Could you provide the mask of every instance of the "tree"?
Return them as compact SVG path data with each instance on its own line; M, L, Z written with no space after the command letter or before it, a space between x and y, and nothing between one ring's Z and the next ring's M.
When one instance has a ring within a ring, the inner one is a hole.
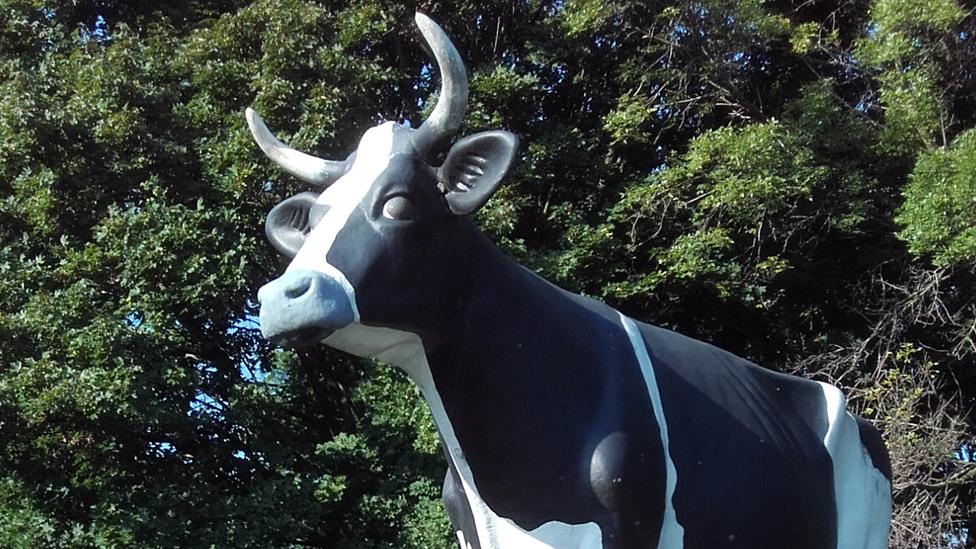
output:
M269 207L303 187L263 158L245 129L243 108L254 105L292 146L342 159L379 116L418 124L438 85L410 19L417 8L443 24L469 65L472 101L462 134L501 126L521 135L524 150L515 174L477 218L487 234L522 262L568 289L600 297L627 313L717 344L765 366L840 384L857 410L881 426L896 466L894 547L973 547L976 516L974 310L973 180L976 83L973 5L949 0L611 2L590 0L493 2L427 1L420 3L247 0L153 2L0 0L0 346L0 544L12 546L204 546L447 547L452 539L438 499L444 467L433 428L415 391L398 373L317 347L296 352L271 349L256 333L254 293L280 269L260 230Z
M426 420L401 379L376 373L352 393L351 383L361 377L349 360L317 350L296 354L274 351L259 339L253 323L255 289L278 268L260 233L263 214L289 188L264 189L270 170L254 151L240 114L245 103L262 100L240 90L243 81L260 76L270 87L319 79L291 59L301 42L349 67L346 82L353 88L388 75L343 50L323 46L334 21L325 9L260 3L240 9L193 2L158 12L154 2L135 9L130 3L81 5L8 2L2 6L9 41L3 41L3 159L2 271L0 422L2 426L0 544L7 546L253 546L286 545L426 547L440 545L449 533L438 503L441 462L429 431L411 437ZM337 109L349 127L369 121L371 106L345 105ZM106 23L100 36L90 30L99 15ZM251 59L262 48L279 54Z

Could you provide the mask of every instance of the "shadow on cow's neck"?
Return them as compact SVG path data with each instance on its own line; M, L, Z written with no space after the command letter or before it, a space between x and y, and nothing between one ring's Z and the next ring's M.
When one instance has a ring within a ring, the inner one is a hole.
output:
M472 225L466 237L468 253L464 261L464 272L458 270L457 275L466 281L450 321L440 325L433 331L419 334L424 343L434 378L441 384L454 376L449 371L468 370L485 361L486 356L496 351L506 355L509 349L518 349L520 364L505 360L498 369L524 369L530 367L536 353L545 353L539 341L559 333L577 341L579 327L572 322L573 312L590 307L607 308L593 300L568 293L525 268L509 257ZM547 332L540 337L538 327L544 324Z
M549 319L554 302L572 306L570 295L520 265L503 252L477 228L469 217L450 217L439 234L427 234L435 242L438 253L427 261L417 261L408 265L381 265L379 271L397 270L407 272L412 284L396 284L403 289L399 294L389 294L376 283L367 283L370 289L364 292L360 308L363 326L386 328L417 334L423 344L426 355L437 360L430 367L436 367L453 357L460 359L468 344L495 340L494 346L505 346L514 336L513 331L528 328L545 317L550 326L560 326L563 319Z

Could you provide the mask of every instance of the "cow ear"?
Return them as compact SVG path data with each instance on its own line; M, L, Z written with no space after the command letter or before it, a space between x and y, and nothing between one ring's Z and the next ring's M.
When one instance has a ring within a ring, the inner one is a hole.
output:
M272 209L268 214L265 225L266 234L270 242L279 252L288 257L294 257L304 243L307 236L323 212L316 205L317 194L312 192L303 192L284 200Z
M477 210L490 198L513 165L518 147L518 138L510 132L499 130L478 133L460 140L450 150L444 163L438 171L439 180L446 191L445 198L452 212L458 215L467 215Z

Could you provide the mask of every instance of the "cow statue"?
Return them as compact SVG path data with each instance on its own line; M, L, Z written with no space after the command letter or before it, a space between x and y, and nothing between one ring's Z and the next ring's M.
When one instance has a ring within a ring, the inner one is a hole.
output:
M285 171L320 189L287 198L270 211L265 228L272 245L292 260L283 275L259 289L261 333L275 344L294 346L322 342L337 349L400 367L415 382L430 408L449 462L442 498L462 548L665 549L880 549L886 547L890 518L890 465L879 432L845 410L845 397L833 386L769 371L711 345L633 320L601 302L562 290L509 259L478 230L469 216L486 202L510 170L517 155L518 139L506 131L487 131L465 137L447 148L462 122L468 97L467 78L460 56L440 26L419 13L415 20L437 63L442 82L435 109L418 129L387 121L366 131L355 152L343 161L325 160L291 149L275 138L254 110L246 110L247 122L259 147ZM440 167L431 163L446 151Z

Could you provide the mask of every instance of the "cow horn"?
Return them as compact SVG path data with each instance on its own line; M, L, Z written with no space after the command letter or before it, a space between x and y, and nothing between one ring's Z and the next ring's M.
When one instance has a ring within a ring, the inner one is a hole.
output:
M298 151L287 146L277 139L270 131L260 116L252 108L247 108L245 113L249 128L256 142L265 154L287 172L302 180L319 187L326 187L340 177L346 170L345 162L326 160Z
M440 149L458 130L462 122L466 110L468 95L468 84L465 67L458 52L440 26L422 13L416 13L415 21L432 52L437 63L442 82L438 101L430 115L417 130L414 141L421 154L428 157L435 155Z

